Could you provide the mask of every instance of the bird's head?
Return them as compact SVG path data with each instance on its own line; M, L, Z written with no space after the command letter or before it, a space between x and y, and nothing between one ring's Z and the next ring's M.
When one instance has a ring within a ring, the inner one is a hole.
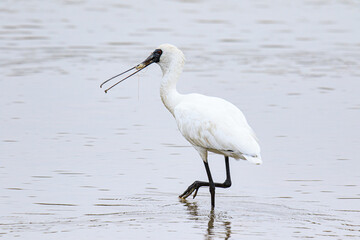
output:
M137 71L138 70L142 69L155 62L156 63L160 66L163 72L163 75L169 69L171 64L174 63L179 63L183 66L185 59L184 55L181 50L179 50L176 46L169 44L163 44L159 46L158 47L145 61L144 61L136 66Z
M144 61L132 68L107 80L100 85L101 88L105 83L123 74L135 69L136 71L121 80L104 91L106 92L116 85L128 78L134 75L143 69L147 67L153 63L157 63L161 68L164 75L167 71L168 71L171 65L171 64L176 63L181 65L181 67L184 63L185 59L184 55L181 50L180 50L176 47L174 45L168 44L162 44L151 53L149 57L147 57Z

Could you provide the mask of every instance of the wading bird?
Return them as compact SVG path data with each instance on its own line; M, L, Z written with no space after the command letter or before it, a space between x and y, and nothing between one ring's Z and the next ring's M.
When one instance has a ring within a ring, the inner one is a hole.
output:
M203 160L208 178L208 182L196 181L189 186L179 197L185 199L194 192L193 198L195 198L200 187L208 186L211 194L211 204L212 210L215 206L215 188L227 188L231 186L231 181L229 163L229 157L246 160L256 164L261 164L260 148L254 132L248 124L242 112L235 105L220 98L206 96L194 93L184 95L177 92L176 84L183 69L185 59L183 53L175 46L168 44L162 44L143 62L128 70L109 79L102 83L100 87L114 78L135 69L136 71L105 90L106 92L116 85L145 68L153 63L157 63L160 67L163 73L163 78L161 82L160 93L161 99L165 106L175 118L179 130L198 152ZM224 155L225 159L226 175L226 180L222 183L214 183L208 163L208 151L218 154Z

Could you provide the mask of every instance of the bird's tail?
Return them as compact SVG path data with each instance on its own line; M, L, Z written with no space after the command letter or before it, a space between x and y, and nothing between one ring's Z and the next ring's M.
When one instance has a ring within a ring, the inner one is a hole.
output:
M250 162L255 164L258 165L262 164L262 160L260 155L251 156L249 155L243 155L246 159L247 160Z

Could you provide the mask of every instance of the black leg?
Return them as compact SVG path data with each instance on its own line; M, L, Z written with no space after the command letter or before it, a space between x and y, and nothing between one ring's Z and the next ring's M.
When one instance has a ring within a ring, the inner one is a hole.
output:
M231 185L230 169L229 164L229 157L225 156L226 176L226 180L222 183L215 183L213 182L211 174L208 163L204 163L209 180L209 182L197 181L196 181L187 188L184 193L179 196L181 198L186 198L190 195L195 191L193 198L195 198L200 187L206 186L210 186L210 190L212 206L213 208L215 204L215 187L225 188L229 188Z
M209 181L209 189L211 196L211 206L213 210L215 206L215 185L212 178L209 166L207 162L204 162L204 163L208 177Z
M225 160L226 172L226 179L224 183L222 184L223 186L223 188L228 188L230 187L232 183L231 182L230 170L229 163L229 157L227 156L225 156Z

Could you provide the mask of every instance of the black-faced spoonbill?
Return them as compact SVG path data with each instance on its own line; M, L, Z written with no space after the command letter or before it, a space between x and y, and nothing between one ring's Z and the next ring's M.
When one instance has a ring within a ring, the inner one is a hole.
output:
M161 99L165 106L175 118L179 130L198 152L203 160L208 178L209 182L196 181L187 188L179 197L184 199L194 192L193 198L195 198L200 187L209 186L211 197L211 202L212 210L215 206L215 187L226 188L231 187L231 181L229 165L229 157L246 160L256 164L261 164L260 148L254 132L248 124L242 112L234 105L220 98L206 96L194 93L184 95L177 92L176 84L183 69L185 59L183 53L175 46L168 44L162 44L144 61L132 68L105 81L101 86L112 79L132 70L135 69L136 71L105 90L106 92L116 85L145 68L151 64L156 63L160 66L163 73L163 78L161 82L160 93ZM226 180L222 183L214 183L208 163L208 151L218 154L224 155L225 159L226 173Z

